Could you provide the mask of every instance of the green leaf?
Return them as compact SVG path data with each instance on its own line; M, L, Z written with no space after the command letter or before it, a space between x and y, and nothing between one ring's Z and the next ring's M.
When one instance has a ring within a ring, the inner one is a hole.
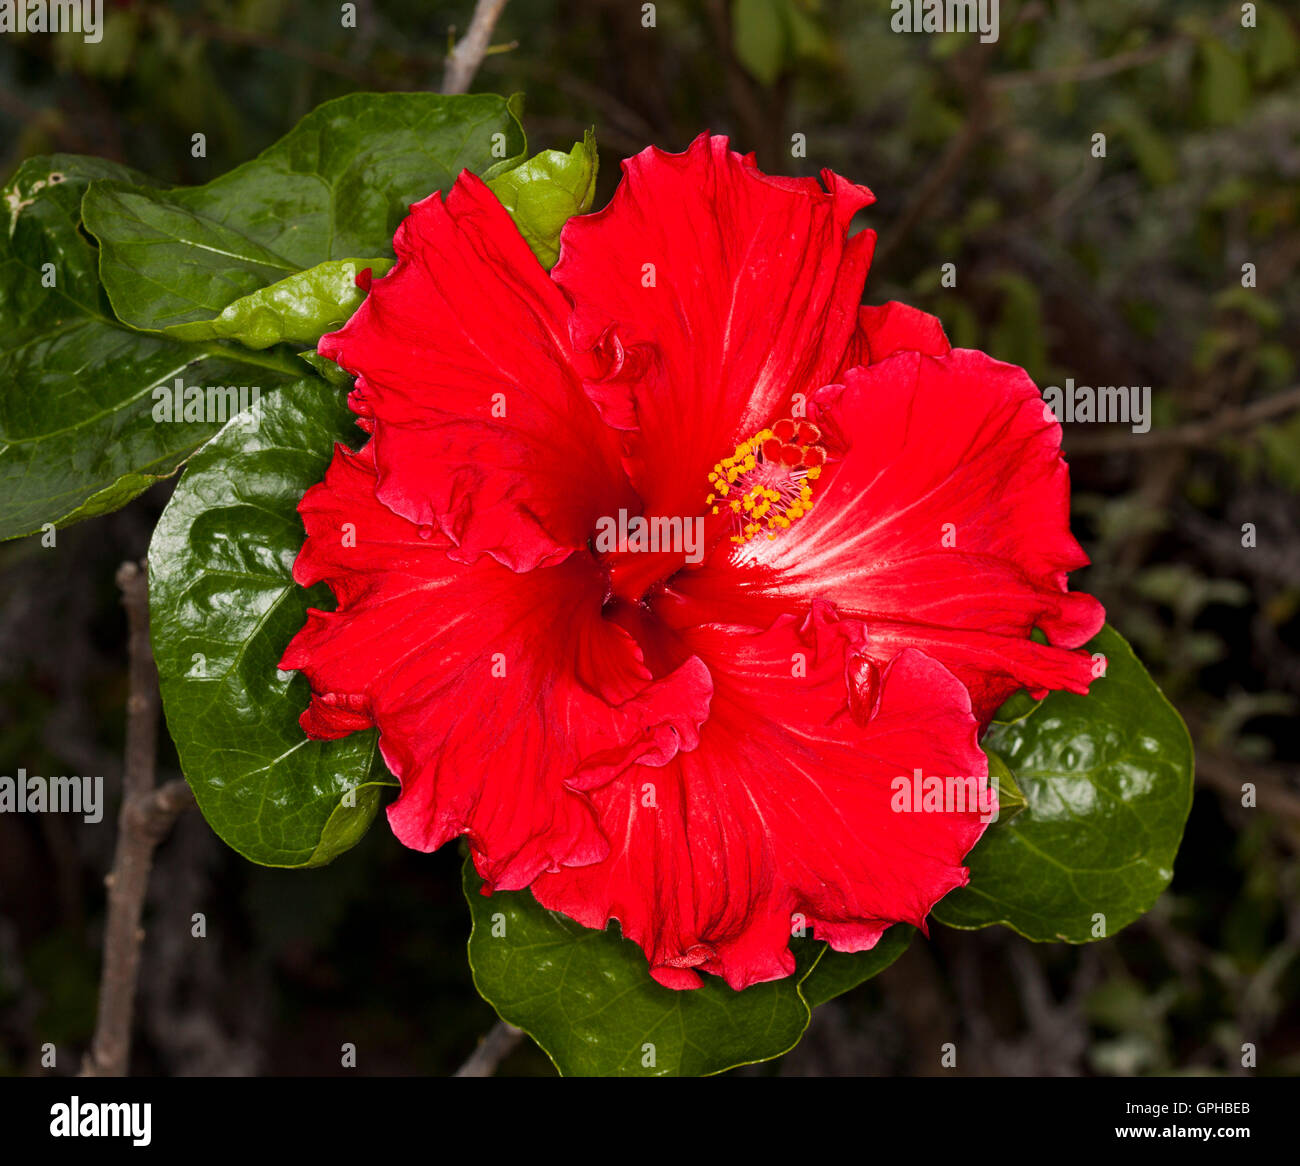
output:
M345 324L366 296L356 283L357 275L368 268L376 279L387 273L394 261L386 258L330 260L232 302L215 319L169 326L164 332L180 339L198 341L215 339L236 341L252 349L262 349L281 342L315 344L322 335Z
M790 35L784 13L782 0L732 0L732 45L735 56L748 72L765 85L772 85L781 73L790 54Z
M1041 702L1031 697L1027 691L1022 689L1011 696L995 713L993 719L995 723L1012 723L1032 714L1039 708Z
M300 380L261 405L255 427L231 425L196 456L162 517L150 549L154 643L168 724L204 816L223 839L251 860L275 866L320 865L355 843L378 810L384 785L394 784L378 759L373 732L326 743L307 739L296 720L308 701L308 685L300 675L279 673L275 667L310 606L329 607L327 588L304 591L292 583L291 566L304 537L296 508L304 492L322 477L336 441L358 436L341 391L353 378L310 349L298 355L323 377ZM514 105L497 99L446 99L423 95L394 103L362 96L355 104L333 103L307 118L291 135L248 167L238 190L214 182L197 193L220 188L231 201L230 215L216 224L200 222L191 231L229 231L241 214L245 233L264 225L255 217L257 184L274 176L260 173L295 140L290 160L315 159L320 135L351 110L395 150L396 173L418 174L399 197L390 191L366 228L391 233L409 202L450 179L468 161L493 174L486 149L470 158L467 143L498 123L514 125ZM238 298L215 317L166 325L172 335L229 337L254 346L285 341L311 343L347 319L361 299L353 284L358 266L387 271L388 259L328 260ZM511 212L540 240L557 234L562 217L590 205L595 141L589 136L569 155L540 155L513 186ZM251 235L243 254L247 274L261 279L265 247L301 263L304 233L287 243ZM329 175L351 149L359 167L378 147L345 124L331 144ZM350 230L349 246L360 236L358 223L331 218L324 253ZM199 201L182 209L168 202L157 214L175 224L195 218ZM445 151L445 179L428 178L429 154L455 140ZM117 186L95 187L103 211L125 195ZM153 264L150 249L119 242L119 251ZM319 231L320 222L298 205L303 232ZM361 252L389 250L387 234ZM193 246L178 235L159 247ZM448 110L461 119L457 137Z
M560 234L565 223L572 215L585 213L590 207L595 193L598 158L594 132L587 131L582 142L576 144L568 154L554 150L544 151L487 183L512 215L520 231L543 266L549 270L558 259Z
M1198 97L1203 115L1211 125L1226 125L1236 122L1245 113L1250 101L1250 81L1243 58L1214 36L1206 36L1199 43L1200 72Z
M254 862L283 867L322 865L356 842L378 810L383 786L395 784L380 761L373 730L330 742L308 739L296 719L309 701L308 683L300 674L279 672L277 665L290 638L302 627L308 607L331 607L328 587L300 588L292 581L292 565L304 538L296 507L306 489L321 479L335 444L357 433L339 390L313 377L288 385L260 404L254 424L233 421L191 460L155 531L149 552L151 620L164 710L186 776L207 821L230 846Z
M1002 757L985 744L983 747L989 762L989 776L996 781L999 807L998 822L1006 822L1026 808L1027 802L1015 779L1014 775Z
M916 928L900 923L889 928L871 950L859 953L843 953L826 949L802 984L801 990L810 1006L816 1007L856 987L883 971L902 955L916 934Z
M176 378L191 386L257 386L265 392L297 375L291 359L244 352L215 343L193 344L137 333L118 324L99 285L96 250L81 231L80 204L91 180L148 181L126 168L98 159L58 154L26 161L0 196L0 317L6 324L0 351L0 382L8 387L0 397L0 538L11 538L115 510L158 480L170 476L226 420L157 423L153 417L154 389L170 390Z
M481 894L482 883L467 858L462 879L472 918L469 957L476 987L503 1019L529 1033L564 1076L704 1076L779 1056L796 1045L809 1023L811 1004L822 1003L868 979L892 963L910 942L910 928L893 927L872 952L842 955L809 940L793 940L798 969L792 976L736 992L710 974L699 989L678 991L663 987L651 979L642 949L613 930L592 931L558 913L544 910L528 891ZM824 973L816 974L822 960L831 961Z
M1113 934L1149 910L1169 881L1192 797L1193 755L1187 729L1119 633L1107 625L1087 648L1106 657L1106 674L1094 680L1087 697L1054 691L1031 715L1008 724L993 723L982 742L1009 765L1027 803L1021 814L993 823L969 857L971 884L951 893L935 907L933 918L955 927L978 928L1001 922L1030 939L1081 943Z
M299 352L299 357L309 364L326 382L337 387L345 387L350 390L354 383L354 377L333 361L312 350Z
M1262 82L1266 83L1284 76L1295 67L1300 55L1300 43L1292 30L1290 17L1274 4L1258 3L1258 32L1250 36L1247 45L1253 59L1254 74Z
M1178 177L1178 162L1175 149L1158 130L1153 127L1136 108L1126 107L1114 120L1115 131L1126 141L1140 170L1149 183L1154 186L1166 185Z
M136 328L154 330L212 319L234 301L323 262L357 256L392 256L391 237L412 203L450 186L463 168L490 175L510 168L524 156L524 135L510 101L494 95L381 94L358 93L323 104L257 158L202 186L161 191L109 181L95 183L85 197L86 228L100 241L102 280L119 318Z

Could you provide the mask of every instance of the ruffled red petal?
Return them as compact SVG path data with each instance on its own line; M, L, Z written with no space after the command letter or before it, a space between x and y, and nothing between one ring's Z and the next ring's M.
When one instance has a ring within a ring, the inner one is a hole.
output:
M911 351L939 357L949 351L950 347L941 323L936 317L897 301L891 301L881 305L863 305L860 309L857 329L853 332L841 363L840 372L834 379L840 380L851 368L880 362L897 353Z
M381 500L396 513L418 524L436 525L453 541L452 557L468 562L485 551L518 572L562 559L585 543L596 517L636 503L619 463L619 437L602 424L572 367L567 301L541 268L501 203L477 177L465 172L445 198L437 193L415 205L393 239L398 262L385 278L374 282L368 297L342 330L322 337L319 352L360 376L350 402L373 437Z
M517 574L487 556L465 565L448 556L449 539L400 517L378 501L372 444L356 455L339 446L323 483L310 489L300 507L308 537L295 565L295 579L305 586L325 580L338 598L336 612L314 610L283 656L280 667L304 672L314 693L301 724L314 736L333 736L375 723L384 759L403 787L388 813L393 830L408 847L431 851L461 833L467 835L480 872L492 886L521 888L543 870L596 861L608 851L583 790L613 779L632 764L661 765L697 742L697 726L706 718L712 682L700 660L686 660L670 674L653 681L629 633L601 617L604 577L585 552L553 567Z
M902 920L922 926L934 902L969 878L961 860L978 839L996 802L985 795L984 808L898 813L895 780L915 775L967 777L983 792L987 770L965 688L940 665L916 650L903 651L884 671L874 706L855 719L847 700L846 671L866 646L861 623L838 619L828 604L816 603L805 620L782 615L767 630L706 624L698 604L668 598L660 618L675 626L681 649L705 660L716 683L710 718L702 729L699 747L657 770L635 768L590 794L612 849L602 863L541 875L532 886L538 901L592 928L618 918L624 935L644 947L656 980L674 989L699 986L698 970L722 976L733 989L788 975L795 967L788 940L804 930L843 951L870 948L887 926Z
M598 213L571 219L563 229L561 257L552 275L573 301L573 341L585 358L589 392L610 424L628 431L626 465L648 514L696 515L708 470L740 441L777 415L788 413L793 394L810 394L833 378L858 319L858 307L875 236L870 230L848 238L853 213L874 200L870 192L824 170L823 181L771 177L728 147L727 138L702 135L681 155L650 148L623 163L625 176L609 205Z
M1067 573L1089 562L1069 529L1069 471L1060 454L1060 428L1024 371L969 350L955 350L937 358L909 351L848 372L842 385L826 389L814 400L831 458L814 490L814 509L773 541L754 540L740 557L726 546L698 572L681 572L673 586L709 605L715 617L755 620L820 596L832 600L844 615L864 620L870 635L869 654L882 665L906 647L917 647L943 663L969 688L977 716L984 723L1010 693L1025 686L1039 696L1054 688L1086 693L1092 677L1090 656L1075 649L1097 633L1105 616L1093 597L1068 590ZM1051 643L1040 646L1028 637L1037 626Z

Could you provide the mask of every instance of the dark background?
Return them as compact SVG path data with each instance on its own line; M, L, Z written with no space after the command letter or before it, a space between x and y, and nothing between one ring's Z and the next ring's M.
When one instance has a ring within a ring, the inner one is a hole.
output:
M938 927L877 980L818 1011L800 1048L748 1074L939 1074L939 1044L956 1040L963 1074L1241 1074L1241 1043L1257 1044L1260 1074L1300 1072L1300 735L1295 730L1300 674L1300 410L1248 425L1238 410L1295 386L1300 296L1293 277L1300 254L1300 24L1293 4L1259 4L1259 29L1241 29L1239 4L1192 0L1003 1L1000 39L893 34L885 0L661 0L648 30L635 0L510 0L493 40L517 45L486 59L473 88L526 94L530 149L565 147L594 123L603 156L597 206L609 199L621 157L650 143L681 150L703 128L725 133L772 171L808 175L827 165L878 193L862 220L881 234L867 299L903 298L940 316L954 342L1024 365L1039 384L1151 384L1154 432L1139 437L1121 425L1066 425L1076 531L1095 563L1072 581L1098 596L1188 722L1198 749L1197 794L1172 886L1150 914L1114 938L1085 948L1032 944L1001 928L968 934ZM340 1074L339 1044L355 1042L360 1074L448 1074L495 1020L472 986L463 948L469 930L454 847L430 857L402 849L380 820L358 848L319 872L274 871L245 864L190 813L160 850L150 896L133 1071L163 1074ZM357 30L341 29L338 4L287 0L109 3L103 44L71 36L0 36L0 179L33 153L100 153L176 183L202 182L255 155L321 101L356 89L438 89L451 25L466 26L472 3L359 2ZM115 515L60 531L57 573L33 540L0 545L0 760L39 773L103 773L111 795L120 782L126 678L125 623L112 577L122 559L141 556L171 487L163 484ZM74 1073L92 1032L114 806L100 828L61 815L0 816L0 1074L38 1073L41 1043L58 1045L58 1073ZM550 1074L545 1056L526 1042L501 1067L504 1074ZM194 910L208 914L208 938L189 937ZM190 157L193 132L207 133L208 158ZM1258 265L1258 288L1241 288L1242 263ZM164 742L161 778L176 776L176 757ZM807 159L791 158L791 134L806 134ZM1257 785L1259 809L1241 807L1245 781ZM944 262L957 264L957 288L939 286ZM1256 524L1258 546L1241 547L1243 522ZM1097 132L1107 134L1107 158L1089 153Z

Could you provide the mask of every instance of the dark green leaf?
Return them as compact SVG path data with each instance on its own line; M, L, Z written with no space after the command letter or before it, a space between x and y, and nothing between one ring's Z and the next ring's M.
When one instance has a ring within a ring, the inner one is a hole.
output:
M1020 690L1012 695L996 712L993 719L997 723L1011 723L1021 719L1031 714L1037 710L1041 702L1034 699L1024 690Z
M10 538L117 509L157 480L172 475L189 454L222 427L225 417L189 422L155 422L153 389L169 391L178 377L186 386L258 386L264 393L296 375L292 360L229 349L216 343L190 344L134 332L117 323L98 283L95 249L82 234L79 208L88 182L104 179L143 181L139 175L107 161L66 154L27 160L4 191L0 217L0 315L6 330L0 353L0 382L8 387L0 399L0 538Z
M412 203L450 186L463 168L488 175L511 168L524 155L524 136L510 101L494 95L360 94L324 103L257 158L202 186L158 191L112 182L96 183L85 196L86 226L102 245L101 276L119 318L135 327L151 330L212 319L235 300L327 260L371 255L392 257L391 238Z
M468 953L477 989L504 1019L531 1034L565 1076L700 1076L779 1056L797 1043L810 1021L810 1002L821 1003L870 978L894 960L908 944L910 928L891 928L874 951L847 956L825 951L825 944L794 940L798 970L790 977L735 992L711 974L699 989L677 991L660 986L650 976L643 950L614 931L592 931L557 913L542 909L528 891L481 895L482 882L467 859L462 878L473 921ZM826 973L814 981L810 976L821 959L833 959ZM800 985L813 984L815 996L806 996Z
M335 443L357 434L340 391L313 377L287 386L260 404L255 425L233 422L192 458L156 529L149 552L153 641L166 717L185 772L208 824L232 847L251 860L271 866L319 866L356 842L379 808L383 785L394 784L379 760L374 731L326 742L308 739L296 720L308 701L308 684L299 674L278 672L277 665L290 638L303 625L307 608L332 606L326 586L303 590L292 581L291 568L304 536L296 507L307 488L321 479Z
M859 953L843 953L826 949L802 984L801 989L810 1006L816 1007L858 986L883 971L898 959L909 945L917 930L909 925L900 923L888 929L872 950Z
M1052 692L1032 715L1009 724L992 724L983 742L1009 765L1028 805L1021 814L993 823L970 856L971 884L945 897L932 912L937 921L970 929L1001 922L1031 939L1083 942L1113 934L1148 910L1169 881L1192 797L1193 755L1186 727L1121 636L1108 625L1087 647L1107 659L1106 673L1093 681L1089 696Z
M571 216L587 212L594 196L598 162L594 132L588 131L568 154L554 150L546 150L488 182L489 186L512 215L520 231L543 266L549 270L558 259L561 229Z

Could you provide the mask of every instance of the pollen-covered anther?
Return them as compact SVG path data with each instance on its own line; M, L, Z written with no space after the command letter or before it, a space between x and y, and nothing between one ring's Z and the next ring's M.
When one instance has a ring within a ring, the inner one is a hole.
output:
M827 452L819 443L821 430L809 422L785 418L737 445L732 455L718 462L708 476L710 488L706 501L714 515L730 509L734 529L729 540L741 546L760 534L771 540L813 508L812 483L820 476Z

